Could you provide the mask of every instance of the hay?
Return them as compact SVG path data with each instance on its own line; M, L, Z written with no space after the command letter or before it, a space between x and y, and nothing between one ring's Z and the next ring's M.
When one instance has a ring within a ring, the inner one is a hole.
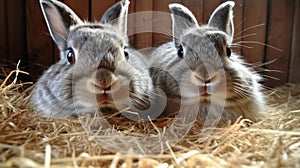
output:
M254 123L245 119L239 119L233 124L228 123L214 129L214 133L207 139L199 144L199 135L202 125L198 122L195 123L187 136L179 143L174 146L170 147L163 153L156 155L135 155L129 150L128 154L113 153L103 148L89 137L79 120L75 118L64 118L54 119L39 117L29 108L28 97L33 85L29 83L21 83L16 80L19 73L26 73L18 69L10 72L5 72L2 68L2 74L7 76L0 81L0 167L113 167L138 167L142 168L151 167L260 167L300 167L300 85L293 85L289 84L266 92L269 98L269 105L266 112L267 116L262 122ZM162 125L168 125L171 119L165 118L153 123L146 123L126 122L124 118L116 116L112 116L110 121L117 125L118 130L130 134L134 133L138 136L149 135L161 130Z

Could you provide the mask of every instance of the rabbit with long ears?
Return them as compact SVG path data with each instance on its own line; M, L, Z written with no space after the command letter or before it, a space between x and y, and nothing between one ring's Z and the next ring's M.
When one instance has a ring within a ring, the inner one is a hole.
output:
M74 116L84 113L94 113L97 108L103 111L117 111L125 108L130 107L140 110L148 109L150 105L149 96L152 89L152 82L147 70L147 66L140 53L128 47L127 32L127 17L129 0L123 0L117 3L105 12L100 22L84 22L66 5L56 0L40 0L41 7L51 36L60 50L60 60L49 68L40 78L31 94L31 101L36 110L42 115L51 117Z
M252 68L247 66L239 56L231 51L230 46L233 40L234 29L233 20L233 13L232 9L235 5L233 1L229 1L220 5L212 14L207 25L199 26L197 21L192 12L182 5L178 4L169 4L172 16L173 28L173 42L164 44L157 48L152 54L153 59L151 71L151 75L155 86L160 88L164 91L168 98L167 106L165 109L165 114L170 114L181 110L186 112L187 114L196 109L199 113L201 119L220 119L224 121L230 120L234 121L241 116L256 121L260 119L261 113L264 109L264 99L259 82L262 78Z

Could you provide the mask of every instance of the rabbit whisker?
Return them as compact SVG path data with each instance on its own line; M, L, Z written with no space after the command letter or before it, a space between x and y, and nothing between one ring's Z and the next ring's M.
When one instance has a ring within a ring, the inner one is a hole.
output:
M247 37L256 36L257 34L258 33L254 33L250 34L241 36L235 38L234 41Z
M262 88L266 90L272 91L276 91L272 88L264 85L261 85Z
M234 43L229 46L232 48L247 48L252 49L253 47L245 45Z
M243 19L240 23L235 26L235 28L240 28L238 27L242 26L245 21L245 19Z
M245 82L240 78L236 77L232 77L232 81L235 82Z
M260 24L249 27L238 33L235 35L240 35L245 32L252 29L264 26L266 25L262 23L263 24Z
M250 65L255 68L257 67L261 67L272 64L273 63L278 60L276 59L272 59L274 60L271 60L267 62L262 62L264 63L260 62L257 62L249 64Z
M253 100L249 97L254 95L249 94L248 90L246 90L242 88L239 86L235 86L234 85L233 90L235 93L243 98L247 99L247 100L251 101Z
M259 72L273 72L282 73L282 71L276 70L267 69L265 68L261 68L261 71L256 71Z
M240 89L246 92L250 92L249 91L250 86L245 85L241 83L233 82L234 86L237 86L242 87Z
M266 79L273 79L279 81L281 79L267 75L263 74L262 77L264 77Z
M241 43L245 44L243 43L250 44L257 44L261 45L266 46L273 49L278 51L282 52L284 51L274 46L268 44L262 43L264 42L254 41L240 41L235 43L236 44L243 44Z
M251 101L250 97L248 96L250 95L248 95L243 92L238 88L234 88L233 91L235 94L244 99L246 99L250 101Z

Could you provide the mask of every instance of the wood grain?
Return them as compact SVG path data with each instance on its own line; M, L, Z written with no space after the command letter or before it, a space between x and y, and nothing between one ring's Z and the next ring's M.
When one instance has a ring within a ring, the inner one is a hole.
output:
M5 21L6 21L6 12L5 8L6 8L5 6L6 0L2 0L1 2L0 0L0 60L5 59L7 56L7 39L6 35L7 33L6 34L7 25Z
M186 6L194 15L196 17L199 24L199 25L203 24L207 24L203 22L203 9L204 11L203 6L204 8L203 4L203 0L182 0L182 4Z
M153 46L157 46L162 44L166 42L168 42L172 40L172 27L170 11L168 7L169 4L172 3L181 3L181 1L179 0L154 0L153 3L153 10L155 11L153 15Z
M63 2L71 8L82 20L87 20L91 19L89 17L89 2L90 4L89 0L77 0L79 1L71 0L64 0Z
M300 83L300 0L296 0L295 4L294 21L293 29L292 42L291 61L290 60L289 82L294 83Z
M241 33L243 30L244 18L243 20L244 16L243 18L244 10L244 0L235 0L235 5L233 9L234 21L234 30L235 32L233 33L237 34ZM240 48L234 48L233 50L235 53L242 54L242 49Z
M38 1L26 1L26 18L27 22L26 26L27 34L27 45L28 61L30 65L29 67L29 71L32 78L34 79L41 75L44 69L54 63L54 53L53 48L54 44L49 32L39 4Z
M112 6L117 2L114 0L91 0L91 20L100 20L104 13Z
M244 11L244 17L243 32L236 35L237 41L237 42L242 41L247 41L249 42L241 43L241 45L248 46L252 48L242 47L242 53L247 62L252 63L261 63L264 61L265 47L264 45L266 36L267 16L267 0L246 0L244 6L245 6ZM257 42L261 44L253 44L252 42L256 43ZM253 12L253 9L256 9L256 12Z
M26 60L26 38L25 17L25 1L13 0L8 0L6 1L7 5L6 7L7 9L7 25L8 31L7 29L8 37L7 35L8 43L8 47L7 45L9 59L13 62L17 62L20 60Z
M134 15L136 5L137 1L135 0L130 0L129 9L128 8L127 24L127 31L129 43L130 46L135 46L136 32L135 34L136 24L136 19Z
M291 42L292 36L293 20L294 8L295 0L271 0L271 10L269 22L268 39L268 44L276 47L281 49L283 51L274 50L273 48L267 47L266 61L276 60L273 64L267 65L267 69L272 70L280 71L280 73L272 72L268 72L265 74L280 79L276 80L269 77L266 81L266 85L271 86L276 86L284 84L288 81L288 74L289 62L291 51Z
M204 0L203 5L203 17L202 19L204 23L208 23L208 21L210 17L213 12L218 6L219 4L220 6L221 0Z
M135 4L136 8L135 12L139 12L134 15L135 19L135 24L134 26L129 24L128 26L131 27L135 27L135 41L134 46L139 49L148 48L148 47L152 47L152 34L153 28L152 30L153 20L153 11L152 13L153 5L153 1L151 0L145 0L143 1L135 1Z

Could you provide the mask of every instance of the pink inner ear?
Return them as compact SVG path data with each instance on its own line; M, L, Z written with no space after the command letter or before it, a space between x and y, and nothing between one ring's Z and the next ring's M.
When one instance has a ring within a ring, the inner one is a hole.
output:
M62 21L62 19L59 13L56 9L49 6L48 6L46 7L45 8L46 13L48 20L49 21L47 21L51 29L50 28L51 33L55 39L55 40L59 40L56 38L60 38L64 39L67 33L65 26L65 25Z

